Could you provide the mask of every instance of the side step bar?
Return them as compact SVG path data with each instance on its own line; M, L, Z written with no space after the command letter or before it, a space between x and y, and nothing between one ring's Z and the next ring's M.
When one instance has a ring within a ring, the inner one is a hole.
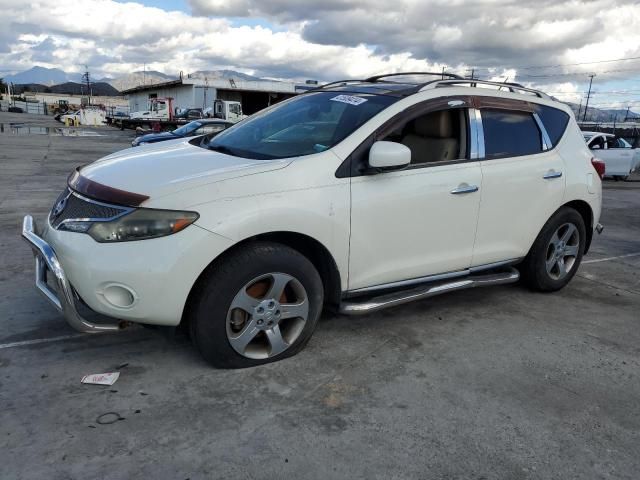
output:
M447 282L434 283L373 297L369 297L360 301L342 301L338 312L347 315L361 315L419 300L454 291L477 287L507 284L518 282L520 275L514 267L502 272L480 275L472 275L463 279L452 280Z

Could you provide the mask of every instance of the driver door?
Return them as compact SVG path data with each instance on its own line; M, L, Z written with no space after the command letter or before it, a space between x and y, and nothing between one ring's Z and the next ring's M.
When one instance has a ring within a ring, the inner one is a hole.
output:
M411 165L402 170L352 177L351 190L352 197L349 278L349 290L384 288L395 282L410 280L418 281L422 277L463 270L470 267L478 217L482 176L479 163L471 153L468 110L464 108L453 108L438 110L427 108L425 112L400 119L389 134L375 140L397 141L409 147L412 153Z

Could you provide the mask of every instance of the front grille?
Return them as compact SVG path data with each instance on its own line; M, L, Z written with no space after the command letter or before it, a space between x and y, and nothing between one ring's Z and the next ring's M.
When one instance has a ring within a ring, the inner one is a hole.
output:
M49 216L49 220L52 226L56 229L64 220L73 219L85 219L87 218L105 220L119 216L131 209L127 208L103 204L81 198L72 192L67 188L58 198L54 204ZM59 204L63 211L57 211ZM61 201L65 201L64 205L60 205Z

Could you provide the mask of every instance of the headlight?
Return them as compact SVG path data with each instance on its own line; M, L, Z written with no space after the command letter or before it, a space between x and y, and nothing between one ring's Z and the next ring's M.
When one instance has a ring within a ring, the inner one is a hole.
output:
M148 209L141 208L119 218L106 222L77 221L64 223L58 229L88 234L99 243L112 242L119 242L141 240L162 237L179 232L197 220L200 216L195 212Z

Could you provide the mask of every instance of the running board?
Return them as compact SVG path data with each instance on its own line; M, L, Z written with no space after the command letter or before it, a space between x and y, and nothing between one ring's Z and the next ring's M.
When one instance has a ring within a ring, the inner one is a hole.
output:
M347 315L362 315L388 308L446 293L470 288L514 283L519 280L520 274L514 267L505 271L481 275L477 274L460 279L428 284L413 288L364 299L360 301L342 301L338 312Z

